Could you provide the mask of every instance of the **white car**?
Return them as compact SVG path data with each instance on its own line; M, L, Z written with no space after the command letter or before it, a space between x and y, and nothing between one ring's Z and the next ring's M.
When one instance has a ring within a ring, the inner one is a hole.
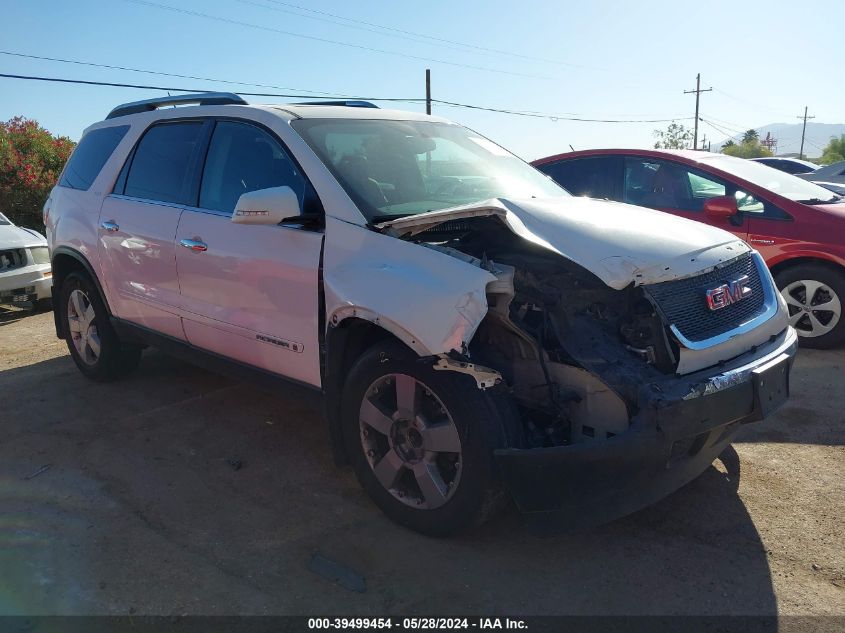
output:
M16 226L0 212L0 303L34 310L48 305L51 297L52 277L49 253L46 238L34 230Z
M573 527L627 514L674 491L704 471L744 424L761 420L786 400L797 340L785 304L760 256L736 236L716 228L640 207L575 197L489 139L444 119L414 113L335 105L249 105L235 94L211 93L150 100L120 106L86 131L44 208L56 284L55 323L81 373L95 380L112 380L135 368L146 344L261 382L292 381L324 392L330 439L338 462L349 462L374 502L394 520L427 534L448 534L483 521L510 495L528 516Z

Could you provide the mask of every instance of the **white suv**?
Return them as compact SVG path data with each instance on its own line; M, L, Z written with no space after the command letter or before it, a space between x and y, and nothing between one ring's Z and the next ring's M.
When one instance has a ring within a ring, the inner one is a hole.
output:
M255 106L232 94L208 93L124 104L87 130L44 208L53 264L56 328L82 373L98 381L119 377L137 365L143 346L154 345L217 367L297 382L323 392L336 459L351 463L363 487L390 518L427 534L447 534L480 522L510 496L530 517L571 527L619 517L668 494L704 471L744 423L760 420L786 399L796 340L782 300L758 254L731 234L705 225L630 205L574 197L487 138L440 118L355 104Z

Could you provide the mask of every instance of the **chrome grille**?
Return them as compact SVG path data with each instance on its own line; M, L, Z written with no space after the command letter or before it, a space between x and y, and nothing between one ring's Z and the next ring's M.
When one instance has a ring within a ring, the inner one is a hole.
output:
M674 325L681 334L691 341L698 342L729 331L759 315L766 310L763 283L759 271L751 254L747 253L738 258L726 263L707 273L695 277L649 285L644 288L654 300L669 325ZM706 291L739 278L747 274L752 295L718 310L709 309L706 298Z

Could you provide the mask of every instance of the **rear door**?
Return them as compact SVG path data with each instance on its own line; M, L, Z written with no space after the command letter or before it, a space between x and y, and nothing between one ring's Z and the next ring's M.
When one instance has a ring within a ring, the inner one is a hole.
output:
M728 195L736 196L740 211L751 209L757 202L751 197L738 190L736 186L707 172L674 161L642 156L625 156L624 163L623 202L660 210L701 222L729 231L743 239L747 239L748 227L742 212L730 219L713 219L704 213L704 203L709 198Z
M200 149L205 123L194 120L157 123L153 125L143 135L124 165L112 194L106 197L100 213L99 240L100 257L113 313L119 317L175 338L185 339L179 313L180 296L177 276L174 241L183 205L196 198Z
M233 224L231 217L238 199L244 192L289 185L298 195L301 207L310 213L320 209L316 195L296 163L273 133L250 122L230 120L215 121L202 175L202 182L196 206L183 210L176 235L176 264L178 270L184 330L188 341L193 345L251 365L313 385L320 385L318 338L318 274L324 232L291 224L270 226Z

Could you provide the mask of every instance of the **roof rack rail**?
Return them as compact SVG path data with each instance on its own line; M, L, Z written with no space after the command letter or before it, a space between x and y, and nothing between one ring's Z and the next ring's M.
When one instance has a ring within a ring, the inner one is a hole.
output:
M132 102L117 106L107 115L106 119L155 110L162 107L189 104L205 105L248 104L245 100L236 94L224 92L205 92L201 93L193 93L175 96L170 96Z
M362 100L328 100L324 101L304 102L298 102L291 105L310 105L333 106L358 107L361 108L378 108L378 106L368 101Z

